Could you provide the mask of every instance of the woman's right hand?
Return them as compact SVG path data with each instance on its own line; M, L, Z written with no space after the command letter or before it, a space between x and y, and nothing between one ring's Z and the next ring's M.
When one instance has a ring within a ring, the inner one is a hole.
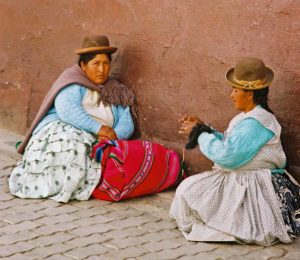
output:
M105 126L103 125L100 129L97 134L98 138L98 140L116 140L118 139L116 134L113 128L109 127L110 126Z

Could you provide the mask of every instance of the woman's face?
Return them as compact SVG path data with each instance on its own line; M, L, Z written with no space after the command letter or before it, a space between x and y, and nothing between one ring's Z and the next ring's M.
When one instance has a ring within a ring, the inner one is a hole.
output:
M233 88L231 95L230 95L233 101L235 108L242 111L247 112L251 110L255 105L253 101L253 92L251 91L246 91L241 89Z
M81 66L82 70L86 73L87 77L94 83L98 85L103 84L107 79L109 74L110 68L110 62L108 56L105 54L97 54L95 57L86 64L82 63L81 61Z

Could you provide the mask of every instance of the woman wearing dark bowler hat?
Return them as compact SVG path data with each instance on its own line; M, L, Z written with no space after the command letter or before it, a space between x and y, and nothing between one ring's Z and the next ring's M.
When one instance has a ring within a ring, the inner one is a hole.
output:
M18 152L23 154L23 158L12 172L9 181L10 192L14 195L23 198L41 198L50 197L54 200L61 202L66 202L71 199L84 200L89 198L100 179L99 171L101 164L91 160L88 156L90 145L96 140L102 140L129 139L135 129L133 121L135 96L131 90L114 79L109 78L111 55L118 49L110 46L108 37L101 36L88 36L83 41L82 48L75 51L79 56L78 64L65 70L57 79L47 94L24 140L18 148Z
M215 163L212 170L188 178L179 185L170 210L171 217L175 219L179 227L186 239L194 241L235 241L243 243L254 243L267 246L279 241L286 243L291 243L292 239L300 235L300 186L285 169L286 163L286 157L280 142L281 128L267 102L269 87L274 77L273 71L260 60L255 58L246 58L238 62L235 67L229 70L226 75L226 79L233 88L231 95L235 108L242 112L232 119L227 130L222 134L203 123L199 118L187 116L181 119L182 125L179 132L189 136L189 141L185 147L189 149L195 148L197 144L204 155Z

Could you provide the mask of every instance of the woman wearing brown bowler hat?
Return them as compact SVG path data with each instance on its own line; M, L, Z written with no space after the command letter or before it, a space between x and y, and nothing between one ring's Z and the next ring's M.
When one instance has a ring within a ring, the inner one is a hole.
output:
M132 135L134 128L132 114L135 97L131 90L114 79L109 78L111 55L118 49L110 46L108 38L104 36L89 36L84 39L82 47L75 52L79 55L78 64L65 70L54 83L45 98L32 125L18 149L23 157L11 174L9 182L10 192L15 195L22 198L42 198L49 197L60 202L66 202L71 199L84 200L88 199L98 183L100 178L99 170L101 169L101 164L89 158L88 149L95 140L104 140L127 139Z
M280 141L281 128L267 102L269 87L274 77L273 71L260 60L255 58L246 58L238 62L235 67L229 70L226 75L226 79L233 88L231 95L235 108L241 111L230 123L228 129L223 134L206 125L199 118L185 116L179 132L190 137L185 148L192 149L198 144L201 151L205 156L214 162L212 170L188 178L179 185L170 210L171 217L175 219L180 229L187 240L198 241L234 241L244 243L254 243L267 246L279 241L286 243L291 243L292 239L300 235L300 185L285 171L286 157Z

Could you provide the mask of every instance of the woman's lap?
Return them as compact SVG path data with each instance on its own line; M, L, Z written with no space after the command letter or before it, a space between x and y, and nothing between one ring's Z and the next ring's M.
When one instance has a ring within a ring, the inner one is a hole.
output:
M26 148L23 158L12 172L9 182L11 193L19 197L26 198L41 198L50 197L57 201L66 202L71 199L84 200L88 199L100 179L101 165L88 157L90 144L95 140L93 136L70 125L60 121L54 121L45 126L32 136Z
M190 177L181 184L178 189L171 208L171 216L177 220L180 229L187 227L191 233L184 236L196 238L198 236L192 231L198 229L203 223L209 227L233 236L246 242L254 241L261 244L270 244L274 238L278 237L284 242L289 242L285 227L278 204L277 197L274 190L271 179L270 174L263 172L255 176L248 174L244 176L236 174L221 174L214 171L210 171ZM198 241L205 241L206 236L199 234ZM225 241L219 235L215 241ZM203 232L206 230L202 228Z

